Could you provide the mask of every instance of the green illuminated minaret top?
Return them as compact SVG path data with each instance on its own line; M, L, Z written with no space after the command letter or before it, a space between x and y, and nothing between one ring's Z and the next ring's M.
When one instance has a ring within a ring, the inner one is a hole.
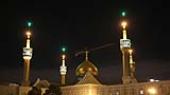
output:
M126 16L126 12L124 11L122 11L121 14L122 17L125 17Z
M61 48L62 54L61 58L62 56L62 65L60 66L60 70L61 80L61 84L64 85L65 85L66 81L65 78L67 71L67 66L65 65L66 53L65 55L66 49L67 48L63 47Z
M27 25L29 28L32 26L32 22L30 21L29 22L28 20Z
M62 47L62 49L61 49L64 54L66 51L66 47Z

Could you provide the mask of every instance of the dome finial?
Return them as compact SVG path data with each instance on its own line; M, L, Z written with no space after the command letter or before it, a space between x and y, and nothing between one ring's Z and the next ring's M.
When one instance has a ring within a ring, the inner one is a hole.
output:
M86 50L85 53L85 60L88 60L88 50Z

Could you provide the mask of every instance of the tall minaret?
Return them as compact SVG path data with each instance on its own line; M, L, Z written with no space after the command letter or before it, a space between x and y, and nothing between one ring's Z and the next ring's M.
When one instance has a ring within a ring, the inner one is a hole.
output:
M67 69L67 68L65 64L65 60L66 56L64 53L66 49L64 48L62 48L62 51L63 53L61 57L62 57L62 66L61 64L60 69L61 81L61 85L65 85L66 83L66 78L65 80Z
M123 74L122 78L123 84L126 84L131 83L130 69L129 60L129 50L131 47L131 43L130 39L127 38L127 30L126 32L127 22L126 21L122 21L121 23L122 29L123 27L122 33L123 31L123 37L124 38L120 39L120 47L122 54L122 58L123 70Z
M129 59L130 69L131 81L132 83L136 83L137 81L135 75L135 62L133 60L133 55L132 57L133 50L131 49L129 49Z
M30 47L30 43L31 39L30 41L31 35L31 31L28 29L26 32L26 47L23 48L23 53L24 65L23 80L22 85L25 86L29 86L30 82L29 78L30 76L30 61L32 57L32 53L33 49ZM31 25L30 21L28 24L28 27L32 26Z

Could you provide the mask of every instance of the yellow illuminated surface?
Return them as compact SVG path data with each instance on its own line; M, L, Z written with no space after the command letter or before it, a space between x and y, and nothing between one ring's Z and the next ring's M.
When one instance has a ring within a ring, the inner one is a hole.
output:
M125 27L126 29L127 23L126 21L122 21L121 24L121 25L124 29Z
M30 38L31 34L30 30L29 32L28 30L26 33L27 38Z
M63 53L62 58L62 59L66 59L64 58L66 57Z
M140 90L140 94L144 95L142 94L144 94L144 91L142 90Z
M29 56L23 56L23 59L30 60L32 58Z
M127 33L125 29L123 31L123 39L127 39Z
M132 54L133 50L131 49L129 49L129 53Z
M89 86L88 91L88 95L97 95L96 88L92 86Z
M151 88L148 88L148 93L152 95L153 95L157 94L157 89L153 87L149 87Z

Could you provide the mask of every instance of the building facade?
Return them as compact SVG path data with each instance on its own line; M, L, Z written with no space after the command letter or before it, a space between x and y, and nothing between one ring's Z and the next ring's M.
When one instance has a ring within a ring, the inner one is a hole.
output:
M143 82L139 83L125 84L111 85L107 85L101 84L91 83L77 84L69 86L62 87L62 95L170 95L170 80L166 81L152 82Z
M84 53L86 56L85 55L85 60L75 69L76 73L76 74L79 78L79 80L76 84L72 85L67 85L66 81L66 77L67 69L65 62L65 56L66 56L63 52L62 57L62 65L60 66L61 84L61 89L62 95L170 95L170 80L165 81L161 81L153 80L149 82L138 82L135 76L135 63L133 59L132 51L131 40L127 38L127 33L126 29L127 25L127 22L123 21L121 24L123 28L122 31L123 36L120 40L120 48L122 55L122 66L123 70L122 79L122 84L112 85L106 85L99 82L96 78L98 75L98 69L88 58L88 52L87 50L80 53ZM30 85L29 75L30 71L30 61L32 57L32 50L33 50L30 46L30 39L31 33L27 32L26 48L25 46L23 49L24 69L23 82L21 86L16 84L2 85L0 85L0 95L27 95L28 91L32 89L33 86L44 85L45 83L48 87L49 85L50 84L46 81L43 82L39 80L34 84L36 85ZM46 86L41 87L42 91L42 95L44 95L43 94L47 88Z

